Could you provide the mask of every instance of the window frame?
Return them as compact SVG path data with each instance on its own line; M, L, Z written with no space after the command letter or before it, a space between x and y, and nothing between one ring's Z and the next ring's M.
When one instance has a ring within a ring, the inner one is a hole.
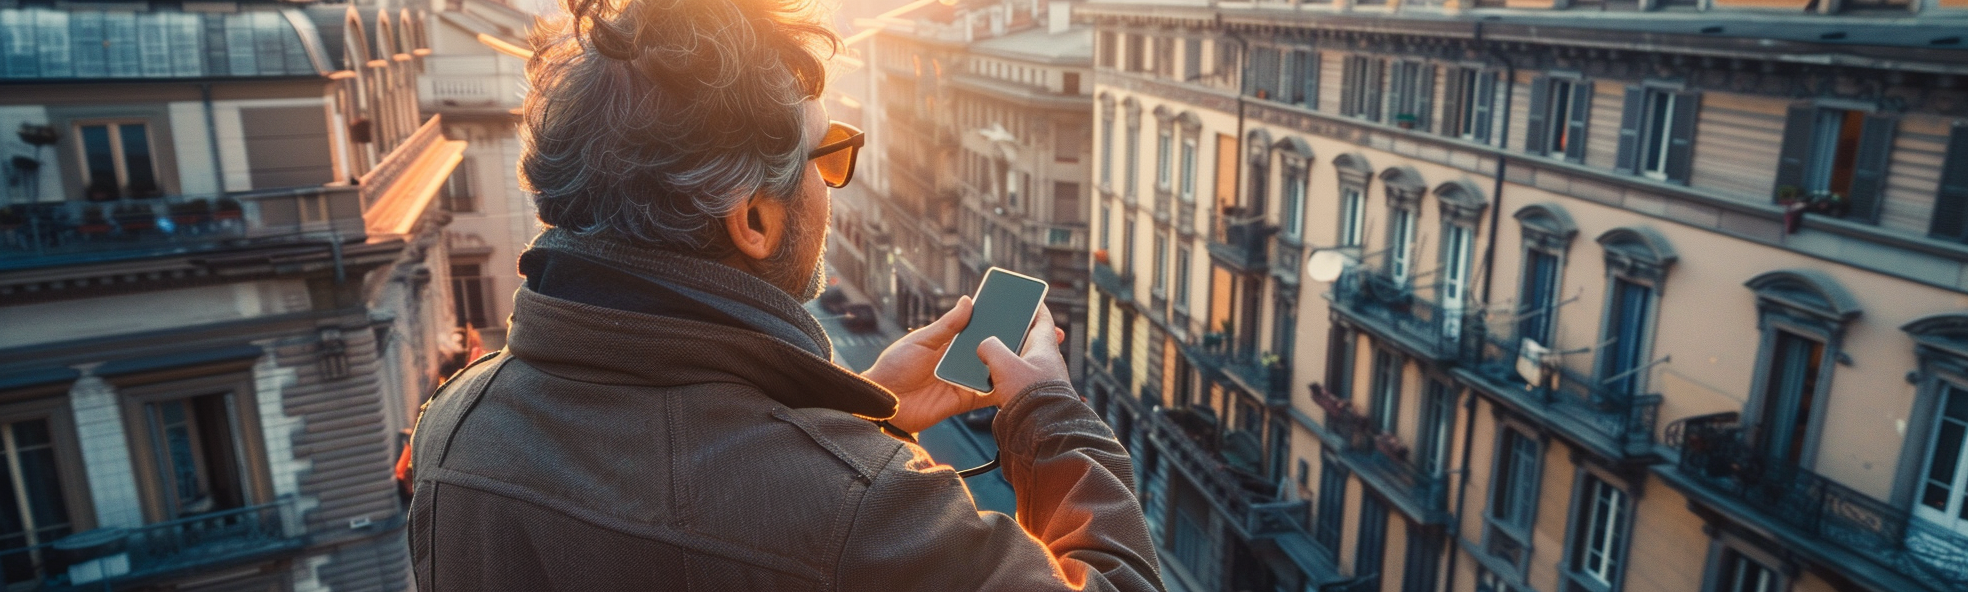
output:
M1639 498L1638 489L1624 480L1615 478L1590 465L1582 464L1576 468L1566 538L1565 550L1559 570L1561 579L1570 584L1592 592L1619 592L1623 589L1630 556L1635 510ZM1618 547L1607 553L1613 569L1610 582L1601 582L1595 575L1578 570L1584 557L1579 553L1592 526L1590 514L1596 514L1597 498L1587 491L1594 482L1621 494L1622 504L1616 516L1620 531L1611 543Z
M1539 344L1551 348L1557 338L1555 319L1561 306L1566 302L1563 298L1570 247L1579 230L1564 207L1549 202L1529 205L1520 208L1512 215L1518 222L1521 235L1520 259L1516 319L1513 334L1517 342L1526 336L1523 330L1531 268L1532 254L1536 253L1553 258L1555 271L1551 280L1552 288L1551 303L1544 313L1547 319L1542 322Z
M1645 227L1619 227L1602 234L1597 240L1605 250L1606 283L1601 310L1597 343L1608 344L1615 329L1616 304L1621 296L1617 287L1622 281L1648 289L1645 315L1639 322L1641 335L1637 338L1636 356L1632 367L1614 371L1609 367L1617 351L1610 344L1596 348L1592 377L1602 382L1626 372L1633 372L1630 376L1621 378L1632 380L1627 395L1636 396L1647 392L1650 370L1639 370L1654 362L1653 349L1658 327L1661 299L1667 273L1677 257L1664 238L1657 232Z
M82 133L84 127L102 126L106 127L112 158L112 170L115 177L115 195L112 199L92 201L112 201L132 199L151 199L169 194L166 184L159 142L160 131L156 121L143 117L109 117L70 120L69 126L78 165L76 169L81 184L84 200L88 202L88 193L95 180L91 172L87 142ZM155 186L156 195L135 196L130 188L128 153L124 148L122 128L131 125L142 125L150 162L151 178Z
M1730 575L1730 560L1738 557L1747 560L1768 571L1773 578L1770 590L1787 591L1791 589L1794 576L1798 570L1796 565L1758 547L1746 539L1722 529L1711 539L1703 573L1702 592L1733 592L1725 578Z
M1535 553L1535 532L1540 506L1545 453L1549 450L1549 436L1540 430L1506 417L1499 416L1492 449L1492 468L1486 492L1486 504L1482 512L1484 528L1480 548L1486 552L1492 549L1498 536L1505 537L1521 551L1516 562L1507 562L1491 553L1490 558L1514 568L1512 572L1497 572L1521 585L1529 572L1530 562ZM1510 445L1512 436L1532 447L1532 462L1527 475L1516 475L1515 457ZM1513 484L1528 482L1530 487L1504 492L1502 471L1512 471ZM1521 512L1514 520L1499 519L1496 512L1508 502L1514 513ZM1514 492L1528 493L1528 499L1515 499Z
M252 360L241 360L231 363L112 379L117 388L141 506L146 524L177 518L176 509L168 507L168 497L160 471L160 453L151 440L150 405L159 402L181 400L224 392L229 395L234 442L241 467L240 484L243 507L269 504L275 499L260 417L258 395L251 372Z
M1842 357L1841 346L1846 324L1860 314L1859 305L1832 277L1813 270L1786 270L1761 274L1744 284L1755 293L1758 315L1759 346L1753 369L1750 397L1745 401L1741 422L1748 433L1762 433L1763 415L1771 404L1772 368L1784 333L1815 341L1821 346L1814 392L1808 394L1814 403L1807 421L1798 465L1808 468L1815 461L1819 439L1826 421L1826 404L1837 367Z

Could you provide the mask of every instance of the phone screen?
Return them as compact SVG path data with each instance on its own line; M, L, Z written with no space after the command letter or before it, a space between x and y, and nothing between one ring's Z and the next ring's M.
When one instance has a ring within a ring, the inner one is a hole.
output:
M1047 291L1048 285L1041 280L994 267L988 270L973 300L973 310L968 325L954 339L935 369L935 375L941 379L980 392L989 392L992 388L987 367L975 351L987 337L996 336L1014 352L1021 351L1024 339Z

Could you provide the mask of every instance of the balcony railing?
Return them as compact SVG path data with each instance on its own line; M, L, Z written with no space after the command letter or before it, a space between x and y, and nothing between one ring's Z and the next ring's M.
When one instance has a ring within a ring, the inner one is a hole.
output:
M1772 532L1804 539L1788 541L1799 546L1815 545L1851 552L1937 591L1968 592L1968 536L1915 517L1909 511L1880 501L1820 475L1769 456L1752 445L1735 412L1689 417L1667 426L1666 442L1681 453L1675 471L1715 496L1736 502L1757 521L1785 527Z
M1132 290L1133 280L1132 274L1119 273L1108 263L1096 261L1092 274L1092 279L1096 287L1102 291L1115 297L1124 303L1133 301L1133 294Z
M1312 390L1312 400L1326 412L1324 427L1328 434L1339 442L1340 458L1365 480L1371 483L1405 512L1426 522L1438 523L1447 519L1447 477L1416 464L1408 447L1393 434L1376 430L1366 416L1356 411L1349 400L1340 399L1316 384Z
M10 205L0 209L0 270L47 266L85 260L97 261L219 249L269 242L316 242L334 239L361 240L365 235L361 198L356 187L314 187L204 195L179 195L101 202L68 201Z
M1267 241L1276 228L1265 223L1261 213L1250 212L1242 208L1228 208L1217 219L1208 248L1214 258L1235 270L1250 273L1263 273L1268 267Z
M1534 414L1543 414L1545 422L1604 454L1617 458L1645 457L1654 453L1653 438L1661 395L1649 393L1629 393L1606 381L1592 378L1589 374L1550 359L1530 360L1523 358L1520 339L1497 334L1511 332L1516 325L1507 315L1492 315L1487 321L1464 328L1467 333L1481 338L1480 346L1467 349L1460 375L1493 396L1505 398ZM1522 373L1520 367L1537 370L1528 380Z
M1289 382L1290 370L1283 359L1270 352L1241 351L1225 333L1203 333L1193 351L1202 362L1230 377L1252 392L1265 396L1269 404L1289 404L1290 388Z
M1477 311L1446 309L1439 303L1418 293L1413 287L1395 279L1370 265L1351 268L1334 284L1330 297L1335 309L1385 337L1391 338L1417 355L1438 360L1453 360L1463 348L1463 339L1474 337L1462 328L1477 316Z
M291 497L273 503L208 513L131 529L105 528L76 534L50 543L0 552L7 587L37 581L39 589L81 587L110 589L115 585L175 574L209 570L262 559L300 548L305 542L299 531L300 518Z
M1249 471L1233 468L1217 451L1215 415L1206 408L1168 410L1144 415L1151 439L1160 446L1169 462L1186 475L1201 493L1228 518L1240 537L1246 540L1256 540L1303 531L1310 505L1303 500L1278 501L1271 493L1275 487L1261 476Z

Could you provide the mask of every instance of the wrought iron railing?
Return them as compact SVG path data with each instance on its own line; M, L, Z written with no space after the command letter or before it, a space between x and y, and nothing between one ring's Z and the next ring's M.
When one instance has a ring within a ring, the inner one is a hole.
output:
M1216 218L1209 249L1214 257L1243 271L1258 272L1265 270L1268 264L1267 241L1276 228L1264 222L1261 212L1255 212L1238 207L1230 207Z
M1272 493L1273 486L1260 476L1233 468L1217 453L1214 430L1186 428L1170 418L1171 413L1214 417L1206 408L1200 410L1176 409L1144 415L1150 437L1163 448L1165 459L1184 473L1203 496L1230 518L1233 527L1246 541L1293 534L1304 534L1309 515L1309 503L1304 500L1277 500Z
M1632 393L1617 387L1617 381L1598 380L1585 372L1551 358L1540 360L1523 360L1522 339L1506 335L1519 325L1506 315L1492 315L1487 320L1464 329L1481 339L1475 346L1465 349L1464 366L1493 385L1490 391L1518 398L1525 404L1549 409L1605 438L1611 448L1630 454L1650 454L1653 448L1654 433L1661 397L1651 393ZM1528 380L1520 371L1520 365L1538 370Z
M1210 367L1231 377L1252 391L1265 396L1269 403L1288 404L1290 393L1290 370L1284 360L1269 352L1261 352L1237 347L1233 340L1222 333L1204 333L1192 352Z
M1465 330L1480 313L1472 308L1453 309L1444 307L1433 299L1420 294L1411 286L1372 266L1360 266L1348 270L1333 286L1331 297L1335 307L1417 350L1422 355L1440 360L1455 359L1469 342L1471 348L1476 340L1471 331Z
M1089 341L1088 350L1089 354L1097 364L1105 365L1109 357L1106 341L1104 337L1095 337Z
M0 206L0 269L34 267L83 258L94 260L141 257L167 253L201 251L256 243L360 239L365 236L361 206L356 187L314 187L198 195L175 195L101 202L73 201Z
M1097 261L1093 268L1092 279L1096 287L1105 292L1124 302L1131 302L1133 298L1132 286L1133 282L1132 274L1119 273L1110 264Z
M205 569L263 557L302 546L300 520L291 497L272 503L207 513L128 529L103 529L78 533L54 542L0 552L7 587L38 580L40 587L111 585L165 573Z
M1356 472L1392 486L1386 494L1403 496L1410 505L1430 511L1446 510L1447 505L1447 476L1417 465L1408 447L1393 434L1376 430L1367 416L1357 412L1349 400L1340 399L1316 383L1312 388L1312 400L1325 411L1324 428L1340 442L1341 456Z
M1734 411L1686 418L1670 424L1664 433L1668 445L1680 451L1677 470L1712 492L1741 502L1765 521L1781 524L1828 545L1858 553L1886 568L1939 590L1968 592L1968 536L1915 517L1908 510L1892 506L1825 477L1766 454L1753 445Z

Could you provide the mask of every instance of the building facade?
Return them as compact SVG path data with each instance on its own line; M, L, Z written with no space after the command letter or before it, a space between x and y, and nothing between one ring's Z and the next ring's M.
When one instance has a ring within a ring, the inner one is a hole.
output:
M1090 293L1089 396L1128 440L1172 590L1588 591L1968 590L1968 479L1961 367L1968 159L1968 92L1961 86L1968 5L1958 2L1712 2L1230 2L1086 3L1075 19L1095 25L1094 290Z
M390 473L417 400L463 360L455 333L444 229L450 218L435 197L466 146L443 135L443 121L421 115L415 86L428 45L421 12L398 8L262 3L16 6L0 6L0 123L8 184L0 208L0 445L8 471L0 522L0 573L9 589L400 590L411 586L402 501Z
M1086 215L1092 189L1085 164L1090 158L1091 28L1070 24L1065 3L928 3L870 21L871 37L861 46L868 87L860 115L873 142L855 182L866 188L836 193L834 268L882 305L905 327L926 325L974 290L987 269L996 265L1048 281L1047 305L1079 344L1084 329L1068 319L1084 319L1087 268Z

